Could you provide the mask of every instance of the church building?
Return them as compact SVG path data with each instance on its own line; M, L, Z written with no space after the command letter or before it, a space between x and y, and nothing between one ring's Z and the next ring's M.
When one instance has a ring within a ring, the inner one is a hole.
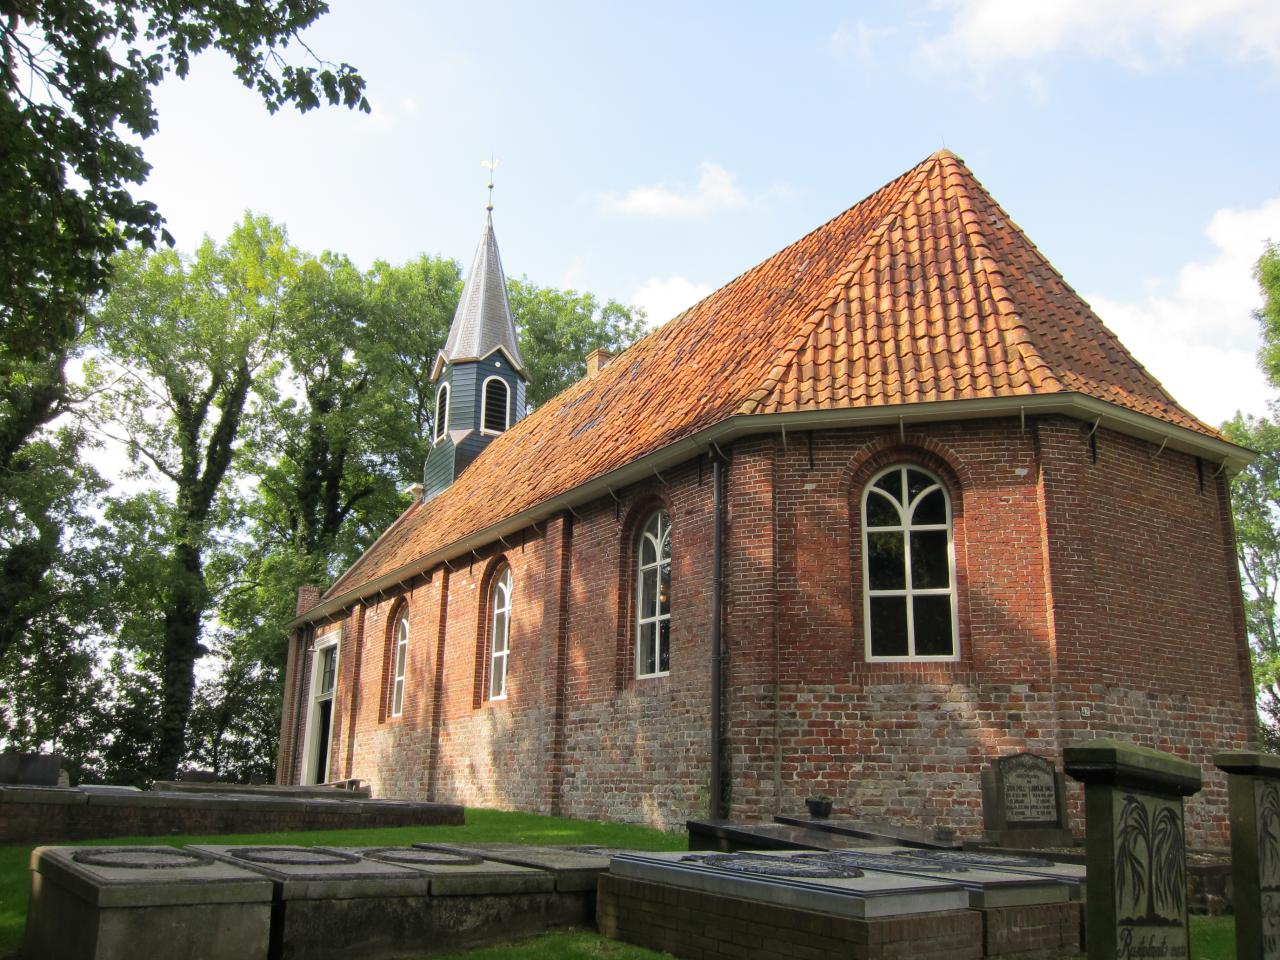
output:
M1226 845L1226 786L1210 757L1256 744L1256 720L1227 482L1251 457L1181 407L1121 344L954 155L941 151L726 285L614 358L593 353L584 378L533 412L490 214L445 347L434 361L435 436L413 504L326 592L303 588L289 652L278 773L282 784L362 778L380 795L680 827L687 817L765 818L802 811L806 796L830 794L838 814L975 835L982 829L980 771L995 757L1028 750L1056 760L1070 741L1106 735L1169 751L1202 766L1206 788L1186 804L1191 845ZM1083 827L1077 788L1071 802L1077 832Z

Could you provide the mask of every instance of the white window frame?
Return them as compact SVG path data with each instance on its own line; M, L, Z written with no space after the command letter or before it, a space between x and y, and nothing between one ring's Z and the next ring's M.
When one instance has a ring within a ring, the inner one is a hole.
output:
M670 551L671 525L669 514L665 508L658 508L645 519L635 543L636 580L635 587L635 668L637 680L670 675L670 597L668 593L665 605L661 594L662 571L665 566L670 581L671 555ZM654 672L643 672L642 647L643 627L648 624L653 624L654 646ZM650 572L654 574L656 608L651 614L643 608L643 588L645 577ZM662 626L667 624L667 650L668 670L661 669L663 658ZM646 541L652 544L655 558L652 563L644 564L643 549ZM664 544L666 548L665 558L663 550Z
M482 435L499 435L509 429L511 424L511 411L513 399L511 387L504 378L496 375L489 375L483 382L481 388L481 399L482 403L480 421ZM488 390L489 383L496 380L503 385L506 395L506 409L504 413L504 428L500 431L495 431L487 428Z
M451 387L447 381L441 383L437 390L436 399L434 442L438 443L447 435L449 422L449 410L451 398ZM440 401L443 396L443 403Z
M342 627L316 638L312 655L311 671L307 702L307 716L303 746L303 765L301 781L304 785L323 783L328 781L328 768L337 716L333 705L339 676L341 643L343 632ZM327 701L331 703L328 735L322 753L317 752L320 717L319 704ZM321 665L324 656L331 648L334 656L333 685L327 692L319 688L323 679ZM323 763L318 762L323 756Z
M402 716L403 712L406 682L407 662L407 653L409 641L409 627L408 606L402 606L399 611L393 629L395 648L390 696L389 716L393 718Z
M505 564L493 581L492 598L490 605L489 643L488 699L494 701L507 699L507 682L510 656L512 573L510 565ZM502 630L498 630L500 614Z
M865 657L870 662L953 662L960 659L954 539L954 521L951 496L946 486L936 474L914 463L901 463L877 472L866 484L861 497L863 610ZM870 548L868 521L868 503L871 496L884 496L880 492L873 493L876 483L889 473L900 472L904 500L908 496L907 473L910 469L926 476L933 482L906 505L907 516L903 515L903 504L887 496L883 497L898 510L900 523L895 526L877 526L874 532L898 532L904 539L904 587L900 589L872 589L869 570ZM950 655L915 655L914 611L913 597L928 596L949 596L952 651ZM911 584L911 532L937 531L946 529L949 585L945 588L914 588ZM871 626L871 600L880 596L906 597L907 655L887 656L873 654ZM942 492L945 505L945 524L913 524L911 515L918 504L936 489Z

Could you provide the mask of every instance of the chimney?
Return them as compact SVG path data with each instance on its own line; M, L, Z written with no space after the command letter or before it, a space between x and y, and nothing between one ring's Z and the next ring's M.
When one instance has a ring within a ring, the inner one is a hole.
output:
M602 348L598 348L587 355L585 359L586 363L586 373L587 379L594 379L602 368L608 364L613 358L613 354Z
M322 592L318 586L310 585L301 585L298 589L295 615L300 616L318 604Z
M402 492L410 497L415 502L421 500L424 490L424 485L419 482L414 482L406 486Z

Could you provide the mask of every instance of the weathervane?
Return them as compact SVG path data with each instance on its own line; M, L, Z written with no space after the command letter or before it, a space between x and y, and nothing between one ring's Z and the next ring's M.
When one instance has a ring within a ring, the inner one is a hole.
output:
M493 178L494 180L493 172L498 167L500 162L493 158L492 153L490 159L481 161L481 165L489 170L489 181L487 185L488 193L488 202L485 209L490 212L493 210L492 195L494 185Z

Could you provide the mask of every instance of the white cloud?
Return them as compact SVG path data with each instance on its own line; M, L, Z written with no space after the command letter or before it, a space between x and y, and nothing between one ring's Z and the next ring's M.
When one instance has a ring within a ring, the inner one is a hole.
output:
M944 64L958 57L980 66L1006 61L1033 61L1066 51L1097 58L1113 60L1131 69L1150 69L1154 64L1178 60L1191 47L1208 43L1239 59L1265 59L1280 64L1280 4L1273 0L1024 0L942 0L941 7L954 12L946 31L939 39L923 44L923 52L930 59Z
M1251 272L1267 241L1280 239L1280 196L1249 210L1220 209L1213 215L1204 231L1216 250L1209 258L1186 263L1179 271L1170 291L1131 303L1102 296L1087 297L1096 311L1127 347L1184 407L1213 425L1231 417L1238 410L1260 415L1266 414L1266 401L1274 395L1256 363L1260 341L1254 312L1263 301Z
M745 206L748 200L735 185L733 175L717 164L706 161L701 164L699 180L695 188L683 190L673 189L665 183L633 188L625 194L605 193L597 198L602 209L611 212L658 219L673 219L699 216L712 210Z
M843 22L839 24L829 39L830 51L837 57L848 57L866 65L874 61L877 48L885 41L897 32L894 27L875 28L868 25L860 19L851 26Z
M650 277L633 294L630 301L633 306L641 306L646 312L648 324L652 328L659 326L711 293L713 288L709 284L696 283L682 276Z

